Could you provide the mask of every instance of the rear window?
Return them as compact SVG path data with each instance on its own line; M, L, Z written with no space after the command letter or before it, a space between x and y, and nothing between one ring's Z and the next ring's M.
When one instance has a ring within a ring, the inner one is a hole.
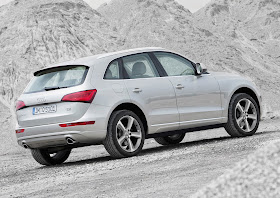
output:
M31 93L45 91L71 87L79 85L83 83L85 79L86 75L88 71L88 67L84 66L61 66L63 67L59 67L42 70L38 72L35 72L35 76L31 81L27 87L25 91L25 93Z

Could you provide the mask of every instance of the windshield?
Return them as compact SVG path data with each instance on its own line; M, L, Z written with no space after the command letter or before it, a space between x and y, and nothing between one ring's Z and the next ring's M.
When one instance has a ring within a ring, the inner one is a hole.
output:
M63 67L59 67L47 69L37 72L34 74L35 76L31 81L27 87L25 91L25 93L32 93L36 92L53 90L58 89L76 86L81 84L84 82L88 69L88 67L84 66L61 66Z

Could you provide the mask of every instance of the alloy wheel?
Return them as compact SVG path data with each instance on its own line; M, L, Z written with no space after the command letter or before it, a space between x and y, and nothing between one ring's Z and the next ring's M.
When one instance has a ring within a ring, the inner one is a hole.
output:
M141 129L140 125L136 119L131 116L123 116L118 122L116 128L117 133L116 134L118 143L123 150L127 152L132 152L136 151L139 147L141 143L142 137Z
M250 132L256 127L258 119L258 116L256 108L253 102L246 98L242 99L237 103L235 110L235 119L240 129L247 133Z

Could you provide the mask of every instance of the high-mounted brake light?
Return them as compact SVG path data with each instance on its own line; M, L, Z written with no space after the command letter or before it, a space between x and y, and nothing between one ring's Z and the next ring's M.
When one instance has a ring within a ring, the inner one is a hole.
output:
M25 107L25 103L22 101L17 101L16 104L16 111L21 109Z
M83 122L71 123L63 124L59 124L59 126L64 128L65 127L77 126L86 125L90 125L95 124L95 121L89 121L87 122Z
M24 131L24 129L19 129L14 131L16 131L16 133L23 133Z
M97 92L97 91L95 88L94 90L90 90L84 91L73 93L66 95L62 98L62 101L76 102L80 102L91 103L93 100Z

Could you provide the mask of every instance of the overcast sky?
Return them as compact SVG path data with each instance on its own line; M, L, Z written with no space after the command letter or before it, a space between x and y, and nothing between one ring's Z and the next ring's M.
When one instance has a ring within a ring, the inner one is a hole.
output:
M196 11L208 3L211 0L175 0L177 1L188 9L192 12L194 12ZM108 2L111 0L83 0L85 1L91 6L94 8L96 8L100 6L102 4L106 2ZM0 6L5 4L13 0L0 0Z

